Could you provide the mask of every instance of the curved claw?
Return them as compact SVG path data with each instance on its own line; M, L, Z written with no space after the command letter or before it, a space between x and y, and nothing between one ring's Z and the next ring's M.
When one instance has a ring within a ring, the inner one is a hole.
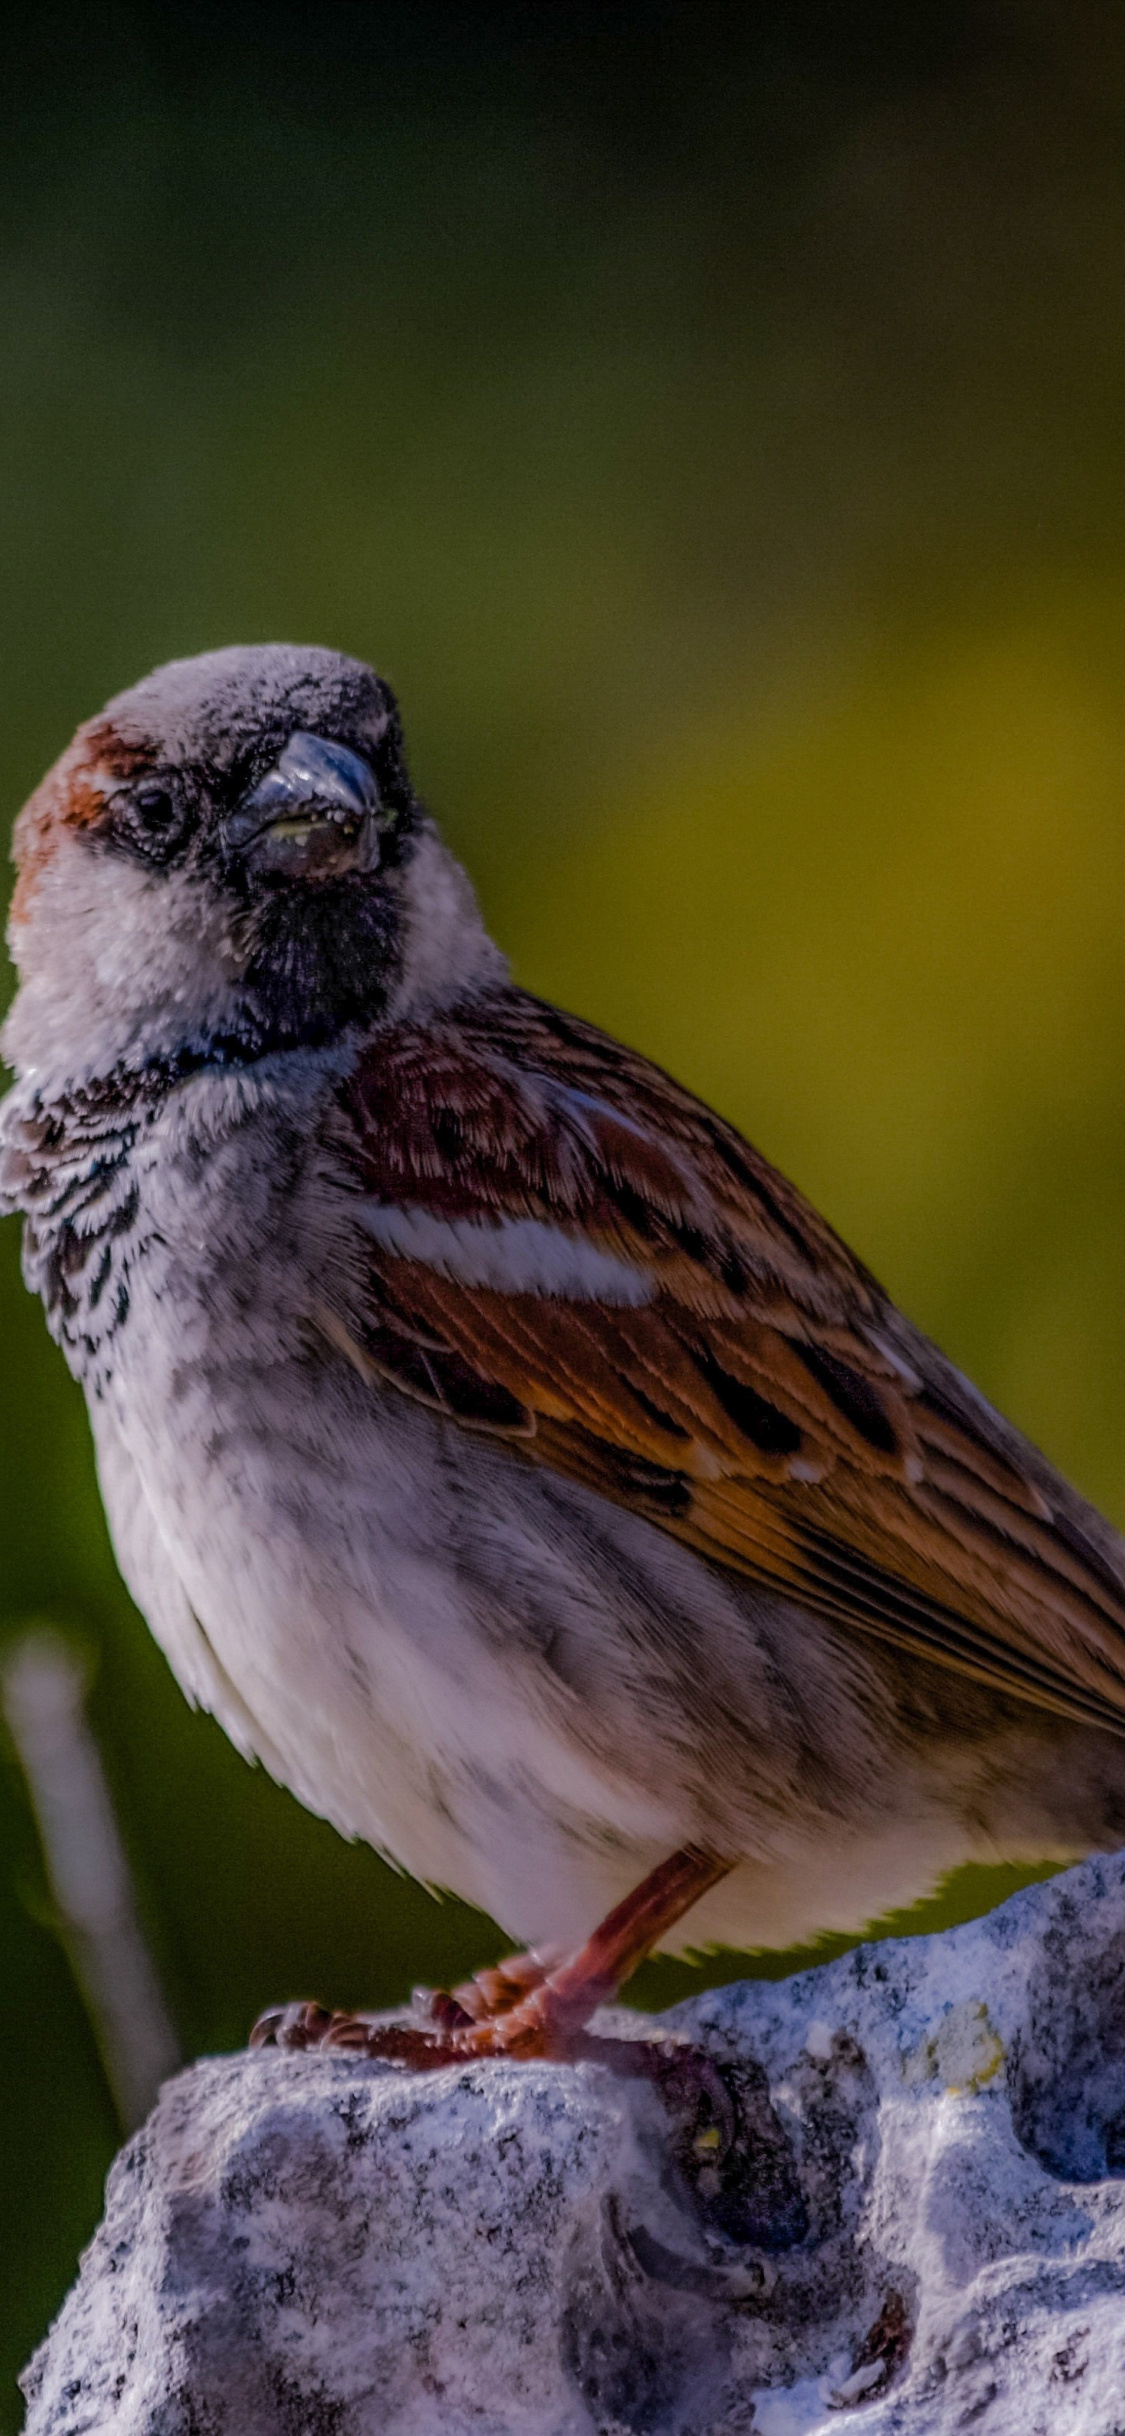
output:
M477 2017L459 2000L464 1991L458 1993L416 1987L412 1992L411 2009L428 2031L449 2035L467 2027Z
M269 2009L259 2016L250 2033L249 2046L253 2051L272 2045L286 2051L303 2051L322 2044L334 2017L325 2007L313 2002L302 2002Z

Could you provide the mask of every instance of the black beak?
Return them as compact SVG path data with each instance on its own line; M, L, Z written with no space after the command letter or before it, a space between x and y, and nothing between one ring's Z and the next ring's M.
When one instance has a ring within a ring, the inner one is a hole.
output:
M370 868L378 859L379 794L374 774L367 762L347 747L304 731L295 731L278 760L222 825L226 848L256 870L294 876L333 875L343 870Z

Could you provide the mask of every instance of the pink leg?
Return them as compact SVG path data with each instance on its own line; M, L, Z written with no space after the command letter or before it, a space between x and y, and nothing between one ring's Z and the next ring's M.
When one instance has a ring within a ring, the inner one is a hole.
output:
M699 1848L686 1847L658 1866L642 1884L607 1916L579 1952L545 1976L521 2003L461 2034L470 2053L562 2057L573 2051L597 2007L610 2000L666 1932L734 1865Z

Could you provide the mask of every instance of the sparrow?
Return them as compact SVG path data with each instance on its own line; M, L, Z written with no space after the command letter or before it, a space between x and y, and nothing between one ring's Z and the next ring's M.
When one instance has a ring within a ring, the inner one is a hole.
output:
M642 1056L513 984L461 870L411 785L394 694L366 665L329 650L278 645L219 651L159 668L84 725L19 816L10 939L20 981L3 1040L16 1079L0 1114L0 1189L23 1218L24 1275L87 1398L104 1501L122 1573L186 1693L306 1805L424 1882L480 1906L529 1949L393 2032L309 2006L266 2022L281 2043L351 2042L406 2059L573 2053L593 2010L647 1951L784 1946L864 1926L967 1862L1061 1862L1125 1843L1125 1543L893 1304L830 1226L731 1126Z

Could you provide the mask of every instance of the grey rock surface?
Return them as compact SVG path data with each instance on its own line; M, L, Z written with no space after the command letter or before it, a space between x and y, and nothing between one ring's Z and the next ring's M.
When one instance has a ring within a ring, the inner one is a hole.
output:
M989 1918L937 1937L872 1945L783 1984L749 1983L707 1994L649 2027L709 2050L723 2083L689 2073L674 2097L602 2066L485 2065L418 2078L352 2059L265 2053L208 2060L176 2079L110 2174L106 2215L59 2320L27 2373L28 2436L505 2436L808 2436L819 2430L875 2436L1122 2436L1125 2431L1125 1857L1091 1863L1018 1896Z

